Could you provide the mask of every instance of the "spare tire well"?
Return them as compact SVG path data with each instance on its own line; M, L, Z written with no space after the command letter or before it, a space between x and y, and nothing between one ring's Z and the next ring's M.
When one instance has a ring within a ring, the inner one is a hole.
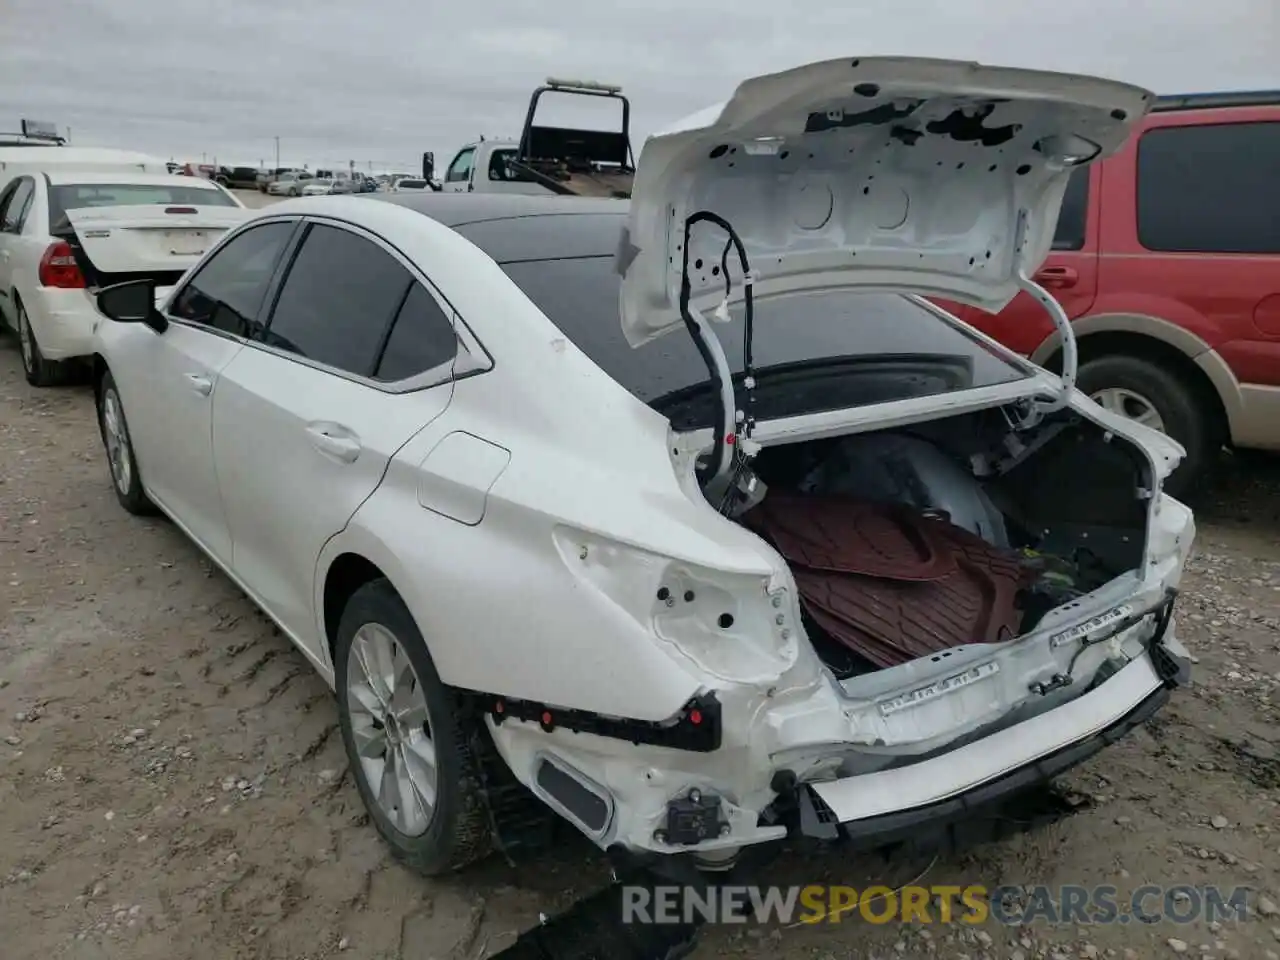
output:
M1101 331L1078 339L1079 367L1104 356L1121 355L1129 356L1159 365L1175 375L1194 391L1208 413L1223 442L1229 442L1229 430L1225 410L1221 398L1209 377L1192 359L1176 347L1153 337L1125 331ZM1055 372L1060 372L1062 357L1061 350L1056 350L1044 362L1043 367Z
M325 580L323 594L323 622L328 649L332 659L339 624L344 610L352 595L363 585L376 580L388 578L374 563L355 553L345 553L338 556L329 567Z

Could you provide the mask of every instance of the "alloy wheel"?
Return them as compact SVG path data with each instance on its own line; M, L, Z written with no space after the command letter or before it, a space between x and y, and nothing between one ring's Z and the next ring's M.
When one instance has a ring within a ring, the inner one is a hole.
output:
M114 388L109 388L103 396L102 407L103 433L113 480L119 492L127 496L132 482L133 466L127 429L118 396Z
M1141 394L1127 388L1111 387L1096 391L1090 397L1106 410L1162 432L1166 432L1163 419L1153 403Z
M403 836L416 837L426 833L435 812L437 789L436 754L424 689L405 649L390 630L380 624L369 623L357 629L349 649L346 676L346 695L352 735L361 766L359 771L383 815Z

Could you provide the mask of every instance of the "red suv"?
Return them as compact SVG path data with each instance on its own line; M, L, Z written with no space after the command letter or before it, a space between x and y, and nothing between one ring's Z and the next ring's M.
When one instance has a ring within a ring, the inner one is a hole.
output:
M1131 141L1115 156L1075 172L1064 201L1051 254L1035 279L1057 296L1071 318L1079 346L1078 388L1104 406L1162 430L1185 446L1188 458L1169 480L1169 492L1185 497L1207 474L1222 446L1280 450L1280 90L1275 92L1202 94L1160 98ZM949 304L964 320L1046 367L1060 369L1060 347L1047 313L1024 293L998 315Z

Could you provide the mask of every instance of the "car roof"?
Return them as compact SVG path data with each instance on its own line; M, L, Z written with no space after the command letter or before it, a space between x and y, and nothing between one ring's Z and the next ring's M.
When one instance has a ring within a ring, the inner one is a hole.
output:
M166 162L154 156L134 151L104 148L14 146L0 145L0 162L15 163L37 167L46 165L53 167L72 165L88 166L94 164L100 164L104 166L154 164L162 165Z
M625 200L570 197L550 195L528 196L505 194L444 194L412 192L373 196L369 198L414 210L453 229L478 247L499 264L557 259L611 256L616 254L629 202Z
M553 215L560 216L595 214L624 215L629 208L629 200L547 195L532 196L505 194L465 193L431 193L421 194L384 194L370 195L369 199L399 205L423 214L452 229L478 222Z

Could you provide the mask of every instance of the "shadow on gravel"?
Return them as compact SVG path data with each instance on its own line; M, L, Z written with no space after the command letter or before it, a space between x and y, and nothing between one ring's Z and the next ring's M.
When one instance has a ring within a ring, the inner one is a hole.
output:
M1193 504L1200 524L1213 523L1229 527L1247 525L1272 540L1280 540L1280 455L1251 451L1224 454L1219 473L1211 489Z

